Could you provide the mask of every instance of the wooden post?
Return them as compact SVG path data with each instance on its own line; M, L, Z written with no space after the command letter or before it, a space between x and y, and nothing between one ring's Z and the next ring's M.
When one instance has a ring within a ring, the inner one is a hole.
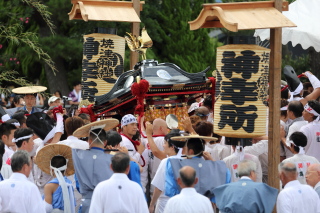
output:
M280 92L281 70L282 48L282 28L270 29L270 46L271 50L270 59L269 87L269 127L268 136L269 140L268 147L268 185L273 187L279 189L279 185L280 181L278 175L278 165L280 161ZM275 0L275 8L282 12L282 0ZM273 211L276 212L276 210Z
M138 62L139 58L139 54L136 52L131 51L130 54L130 69L133 69L134 65ZM139 36L140 32L140 23L133 23L135 22L131 23L131 31L132 35ZM140 17L140 0L132 0L133 2L133 7L135 10L138 16Z

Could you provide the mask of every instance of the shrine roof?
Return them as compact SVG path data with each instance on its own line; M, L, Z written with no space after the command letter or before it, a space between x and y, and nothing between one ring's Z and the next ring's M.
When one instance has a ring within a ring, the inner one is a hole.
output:
M141 22L140 18L135 11L133 7L133 1L115 1L93 0L73 0L70 2L74 5L71 10L68 14L69 16L69 20L78 19L82 19L85 21L93 20L91 21L107 21L130 22ZM142 6L145 2L140 2L140 11L142 11Z
M274 1L266 1L264 2L252 2L230 3L203 4L203 8L198 17L193 21L189 22L190 26L190 30L196 30L202 28L225 28L231 31L236 32L239 30L243 30L258 29L269 28L292 27L296 27L296 25L287 18L279 11L274 7ZM288 8L288 2L283 2L282 10L287 12Z

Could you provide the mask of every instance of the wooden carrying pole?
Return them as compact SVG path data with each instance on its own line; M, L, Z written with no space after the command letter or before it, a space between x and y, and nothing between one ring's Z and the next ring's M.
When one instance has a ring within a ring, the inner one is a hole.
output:
M138 62L139 58L139 56L138 52L132 51L130 51L130 69L133 69L134 65ZM132 24L131 22L131 31L132 35L134 35L138 37L140 33L140 23L133 22ZM140 17L140 0L132 0L133 2L133 7L135 10L138 16Z
M270 59L269 82L269 113L268 148L268 185L273 187L279 189L280 185L278 174L278 165L280 161L280 118L280 92L281 70L282 48L282 28L275 28L270 30L270 46L271 52ZM282 12L282 0L275 0L275 8Z

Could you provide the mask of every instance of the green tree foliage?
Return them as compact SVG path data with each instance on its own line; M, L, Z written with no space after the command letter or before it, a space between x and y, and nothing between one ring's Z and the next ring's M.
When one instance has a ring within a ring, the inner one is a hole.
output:
M31 20L30 18L33 13L38 13L41 18L51 31L53 33L53 25L50 19L50 14L47 10L46 6L35 0L21 0L3 1L0 1L0 80L1 86L0 90L5 93L10 91L6 91L6 86L13 85L25 85L30 84L26 79L17 77L23 72L22 63L24 56L19 54L18 50L23 47L29 50L27 51L35 54L35 56L43 61L51 70L55 70L54 64L50 57L41 47L38 41L38 37L36 33L28 30L28 24Z
M145 2L148 6L146 13L142 15L143 21L154 42L153 51L160 62L171 62L176 64L188 72L198 72L210 66L213 71L215 68L215 50L218 45L217 39L210 39L208 29L202 29L191 31L188 22L196 19L202 8L204 1L186 0L174 0L176 1L165 0L161 1L157 0L150 0Z

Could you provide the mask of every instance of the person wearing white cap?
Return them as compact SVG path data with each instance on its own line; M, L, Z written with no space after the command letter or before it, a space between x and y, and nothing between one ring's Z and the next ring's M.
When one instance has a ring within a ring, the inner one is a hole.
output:
M301 132L296 132L292 133L286 145L294 154L295 155L291 157L284 160L283 163L290 162L295 164L298 170L298 176L297 178L301 184L307 184L306 181L306 174L308 166L315 163L319 163L319 161L314 157L306 155L304 149L307 143L307 139L305 135Z
M138 130L137 123L138 123L135 117L131 114L127 114L122 118L121 123L122 135L121 133L122 141L119 145L125 147L129 150L133 150L134 151L129 151L129 155L137 162L143 167L145 166L145 162L143 157L141 157L141 155L145 149L145 148L142 142L132 140L132 138L136 133Z
M320 121L319 123L320 115L320 105L319 101L311 100L304 106L303 116L306 121L308 121L308 124L301 127L300 131L306 135L307 139L307 144L305 148L305 153L308 155L315 157L319 162L320 160L320 151L319 153L320 147Z
M21 87L13 89L12 92L18 94L24 94L25 96L24 95L25 106L21 107L11 108L13 109L7 109L6 112L11 116L17 111L22 109L23 110L27 110L29 113L30 114L37 112L42 112L43 110L39 108L35 107L36 103L36 97L37 93L45 91L48 88L41 86L28 86L24 87Z
M49 107L54 106L54 107L62 105L61 104L61 99L60 98L55 96L51 96L48 101L48 103Z

